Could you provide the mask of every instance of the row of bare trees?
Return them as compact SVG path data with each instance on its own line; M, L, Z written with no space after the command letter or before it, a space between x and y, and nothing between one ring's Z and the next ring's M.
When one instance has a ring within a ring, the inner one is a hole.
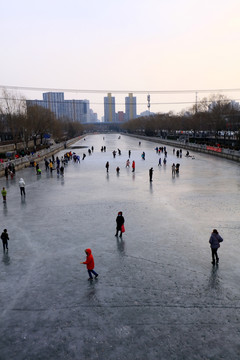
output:
M208 131L213 132L228 130L239 131L240 127L240 112L236 105L223 95L213 95L209 98L204 98L189 109L183 110L180 114L176 115L171 112L162 114L161 113L151 116L137 118L129 121L122 125L123 129L132 133L139 132L151 135L164 131L168 132L193 130L194 131ZM3 90L0 100L0 134L10 134L14 143L24 141L27 148L29 140L40 138L42 144L43 134L50 134L54 140L62 140L83 134L84 128L80 123L72 121L66 118L56 119L55 114L48 109L37 105L27 106L26 99L22 96L13 94Z
M38 105L28 106L25 98L21 96L12 94L3 89L0 101L0 134L10 134L14 143L24 141L27 149L29 140L33 140L40 138L42 143L44 134L50 135L53 139L58 141L63 140L82 134L83 128L81 124L77 122L73 122L67 118L60 119L56 119L55 114L48 109Z
M130 132L138 132L155 133L162 130L171 131L185 131L189 130L198 131L207 131L214 132L228 130L239 131L240 127L240 111L237 106L233 106L233 103L223 95L212 95L209 99L205 98L196 104L191 109L183 110L180 114L175 115L171 112L163 114L160 113L155 115L142 117L128 121L123 126L124 129Z

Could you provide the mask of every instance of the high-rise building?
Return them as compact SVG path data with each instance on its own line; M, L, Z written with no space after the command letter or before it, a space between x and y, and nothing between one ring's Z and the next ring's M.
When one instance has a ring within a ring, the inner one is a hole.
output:
M43 93L43 100L46 105L47 103L47 108L53 112L58 119L64 116L64 93L62 92L46 92L48 93Z
M31 106L36 105L41 106L48 109L54 113L57 119L63 118L67 118L72 121L76 121L82 123L86 123L90 121L90 117L89 100L64 100L64 92L48 92L43 94L43 100L27 100L27 106Z
M112 97L110 92L109 94L108 92L107 97L104 97L104 122L115 122L115 97Z
M136 97L133 97L133 94L131 93L130 92L128 97L125 97L125 117L126 121L128 121L137 117L136 101Z
M77 121L82 123L86 123L90 121L89 105L89 101L87 100L65 100L63 106L63 116L72 119L73 121Z

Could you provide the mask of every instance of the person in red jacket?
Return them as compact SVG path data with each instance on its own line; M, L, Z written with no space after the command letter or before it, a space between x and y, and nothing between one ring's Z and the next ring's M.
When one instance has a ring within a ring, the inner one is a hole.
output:
M95 280L98 276L98 275L94 270L94 260L91 249L89 248L85 250L86 256L87 254L86 261L84 262L79 263L82 264L86 264L89 276L89 279L87 280L91 280L93 279L92 274L92 272L95 276Z
M132 172L135 172L135 161L132 161Z

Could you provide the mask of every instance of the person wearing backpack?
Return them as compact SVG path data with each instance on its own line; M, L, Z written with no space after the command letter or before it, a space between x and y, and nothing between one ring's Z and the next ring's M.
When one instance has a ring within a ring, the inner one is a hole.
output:
M215 261L216 259L216 264L220 263L219 262L219 258L217 253L219 246L220 248L220 243L223 242L223 238L221 237L216 229L214 229L210 237L209 241L211 249L212 255L212 264L215 265Z

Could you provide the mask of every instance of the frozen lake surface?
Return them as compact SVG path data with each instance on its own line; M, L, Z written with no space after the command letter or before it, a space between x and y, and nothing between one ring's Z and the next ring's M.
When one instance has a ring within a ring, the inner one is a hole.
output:
M240 353L240 254L239 241L240 219L240 167L237 163L202 154L191 153L195 159L185 157L186 149L181 159L177 159L172 147L167 146L167 166L158 166L159 155L153 149L160 144L141 140L141 147L138 139L116 134L87 136L74 145L94 147L93 155L88 155L88 147L71 150L82 156L86 152L86 158L80 164L71 162L65 167L65 177L47 174L41 162L42 175L37 177L32 167L17 172L14 180L0 178L0 187L7 187L7 204L1 206L1 231L7 227L10 239L8 253L2 255L0 265L0 343L0 360L72 359L131 360L181 359L198 360L215 359L240 359ZM219 250L220 263L218 267L212 267L210 249L208 241L214 227L224 239ZM85 248L92 248L99 279L89 282L85 265L79 265L85 258ZM115 237L115 221L118 211L123 211L126 231L122 240ZM125 167L129 149L136 164L136 173ZM26 181L26 199L21 199L18 183L21 176ZM171 164L180 162L180 175L172 177ZM149 182L148 170L154 167L153 182ZM123 155L113 158L112 151L119 148ZM105 165L108 160L110 164L109 174L106 173ZM147 156L145 162L141 157L143 150ZM107 152L100 152L101 146L106 146ZM116 166L120 166L120 175L116 174ZM61 157L65 151L56 154Z

